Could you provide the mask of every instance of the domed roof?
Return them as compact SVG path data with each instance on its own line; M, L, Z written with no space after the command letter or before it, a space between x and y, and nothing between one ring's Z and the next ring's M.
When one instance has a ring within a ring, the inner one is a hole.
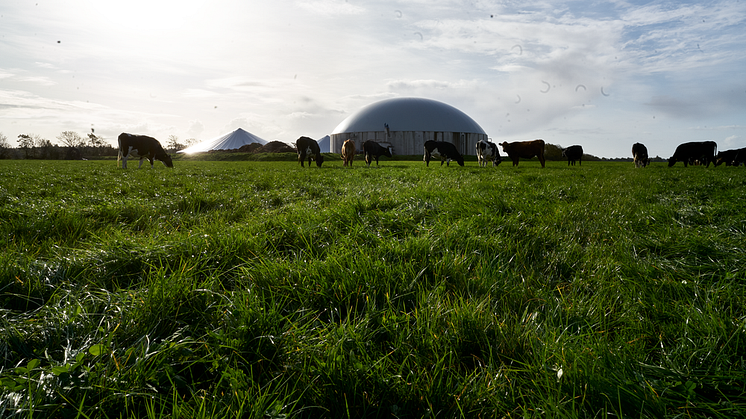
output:
M470 117L454 107L438 101L422 98L394 98L376 102L367 106L344 120L333 130L332 134L355 132L366 132L385 131L384 124L388 124L391 131L435 131L458 132L485 134L484 130Z

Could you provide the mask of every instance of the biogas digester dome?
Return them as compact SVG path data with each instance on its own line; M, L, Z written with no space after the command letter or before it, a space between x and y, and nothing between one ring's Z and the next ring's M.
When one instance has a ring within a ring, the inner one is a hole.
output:
M423 153L424 143L429 140L452 142L462 154L475 154L476 143L480 140L487 141L487 134L474 120L460 110L439 101L421 98L394 98L380 101L367 106L347 118L338 125L330 135L330 152L340 152L343 142L348 139L353 140L357 150L361 150L364 142L368 140L374 140L385 145L390 143L395 154L404 155L415 155Z

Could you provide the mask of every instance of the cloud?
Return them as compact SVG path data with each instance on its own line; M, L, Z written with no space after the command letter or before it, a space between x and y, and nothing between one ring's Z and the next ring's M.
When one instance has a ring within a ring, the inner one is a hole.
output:
M182 94L183 97L193 99L212 98L220 95L213 91L202 89L187 88L189 89L184 90Z
M52 86L58 83L52 80L48 77L42 76L30 76L28 77L18 77L17 80L23 82L33 83L38 84L42 86Z
M358 15L365 13L365 8L349 3L348 1L336 0L303 0L296 2L296 5L304 10L314 14L329 17L334 17Z
M194 120L190 122L189 130L188 128L187 132L190 138L198 138L203 133L205 128L203 123L198 120Z

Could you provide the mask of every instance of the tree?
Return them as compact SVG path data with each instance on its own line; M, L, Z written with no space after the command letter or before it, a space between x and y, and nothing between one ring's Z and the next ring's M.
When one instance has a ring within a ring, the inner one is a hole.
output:
M57 148L50 140L38 137L35 139L36 147L38 150L38 157L42 159L59 159L59 151Z
M11 156L11 148L12 148L7 138L4 134L0 133L0 159L4 159L12 157Z
M34 147L34 139L32 136L25 134L19 134L17 140L20 148L24 151L25 158L29 158L30 154Z
M60 135L55 138L60 140L62 145L68 147L72 148L76 148L83 147L85 143L84 139L77 133L73 131L63 131Z
M171 150L177 150L175 151L181 150L185 148L185 145L182 144L178 142L178 137L175 135L170 135L168 138L167 148Z
M88 141L89 145L94 148L98 148L103 147L106 145L103 137L95 135L94 130L95 129L91 128L91 133L87 133Z

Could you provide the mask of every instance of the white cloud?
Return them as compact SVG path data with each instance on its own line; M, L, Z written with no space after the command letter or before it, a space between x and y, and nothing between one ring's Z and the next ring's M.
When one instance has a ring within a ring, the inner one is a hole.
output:
M359 15L365 13L365 8L351 3L347 1L339 0L302 0L294 3L299 7L306 11L319 15L327 17L350 16Z

